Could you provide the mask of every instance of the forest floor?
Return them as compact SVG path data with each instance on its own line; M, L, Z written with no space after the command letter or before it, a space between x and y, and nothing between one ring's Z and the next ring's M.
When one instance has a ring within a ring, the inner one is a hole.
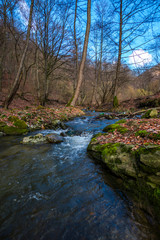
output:
M133 145L132 151L142 146L153 145L160 145L160 118L153 118L151 119L133 119L121 120L115 124L110 125L106 127L106 130L104 129L107 133L108 134L103 134L98 137L97 138L98 143L102 145L104 144L111 143L121 143L129 145Z
M30 128L34 128L34 126L38 126L39 129L45 129L47 127L51 126L52 128L52 125L55 120L66 121L72 118L79 116L83 116L84 112L78 108L72 107L67 107L59 106L59 108L57 108L57 106L53 108L49 108L40 106L36 107L29 107L27 106L22 109L18 108L14 108L7 110L0 108L0 125L2 125L2 128L4 123L9 127L17 127L19 126L15 124L17 120L21 120L21 122L22 126L25 121L25 124Z

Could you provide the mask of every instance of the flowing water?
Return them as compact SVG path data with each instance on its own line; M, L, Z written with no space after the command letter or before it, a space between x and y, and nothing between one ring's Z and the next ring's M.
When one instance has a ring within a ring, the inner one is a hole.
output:
M24 145L20 144L22 137L6 137L0 138L0 169L1 173L0 186L0 198L1 202L0 207L0 212L1 216L0 223L0 239L31 240L51 240L110 240L154 240L159 239L156 229L156 223L153 222L151 217L140 209L135 207L131 200L121 191L116 182L116 178L109 173L106 169L87 156L87 146L93 134L101 130L108 124L114 123L114 121L108 120L95 120L95 115L82 118L77 118L67 123L68 130L59 130L55 131L51 130L41 131L44 135L51 132L67 132L63 143L54 145L50 144L30 145Z

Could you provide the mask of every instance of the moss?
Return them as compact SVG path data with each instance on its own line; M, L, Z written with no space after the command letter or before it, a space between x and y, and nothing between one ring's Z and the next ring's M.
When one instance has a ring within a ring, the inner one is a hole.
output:
M41 110L46 108L45 107L40 105L37 107L37 110Z
M10 122L14 122L20 119L18 117L13 115L14 116L9 116L8 119Z
M24 122L26 121L20 120L19 119L15 121L14 124L17 128L22 129L27 129L27 124Z
M156 188L154 191L154 196L158 201L160 198L160 188Z
M142 154L147 154L152 153L153 155L156 151L160 151L160 146L158 145L149 145L145 147L140 147L136 150L133 152L139 155Z
M158 133L153 133L149 135L149 138L155 140L160 140L160 133L156 134Z
M70 107L71 105L71 103L74 97L74 95L73 95L67 104L66 107Z
M122 143L120 144L121 148L121 152L124 153L124 152L127 153L131 153L132 155L132 147L133 149L134 145L127 145Z
M108 134L99 133L97 134L95 134L92 138L90 143L96 142L98 137L103 135L107 135Z
M157 167L152 167L154 166L150 167L148 164L144 164L141 160L141 155L147 155L147 156L149 155L154 156L152 155L158 151L160 151L160 146L156 145L149 145L147 146L138 148L137 150L133 151L132 152L132 153L135 157L135 159L138 165L142 172L147 173L154 174L158 171Z
M6 123L2 121L0 121L0 127L2 127L6 126Z
M118 121L117 120L116 124L126 123L128 121L126 119L122 119Z
M122 134L126 133L127 131L128 133L128 129L116 123L114 124L112 124L107 126L102 130L105 132L114 132L116 130Z
M21 129L16 127L10 126L5 126L3 129L4 133L8 135L19 135L24 134L28 132L27 129Z
M113 107L116 108L119 106L118 100L117 96L114 96L113 103Z
M148 112L147 110L143 116L142 114L142 118L150 118L150 114L152 110L148 110Z
M102 158L103 158L107 155L112 155L116 154L117 150L117 147L121 146L120 145L120 143L108 143L104 145L104 148L102 152Z
M117 157L115 161L116 164L121 164L122 163L121 159Z
M135 134L135 136L145 137L149 135L149 133L145 130L139 130L141 131L137 131Z

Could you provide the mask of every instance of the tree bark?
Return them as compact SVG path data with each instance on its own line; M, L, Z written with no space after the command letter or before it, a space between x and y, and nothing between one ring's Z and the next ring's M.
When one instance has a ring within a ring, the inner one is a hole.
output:
M113 90L113 99L115 95L116 97L117 92L118 78L119 80L120 71L121 63L122 47L122 34L123 18L122 19L123 14L122 9L123 3L122 1L124 0L120 0L120 16L119 31L119 43L118 47L119 45L118 54L118 59L116 69L116 76L114 81Z
M3 73L5 65L6 49L7 44L6 46L7 37L6 39L7 25L7 9L6 2L4 2L4 7L2 8L4 8L3 12L4 10L3 16L4 14L3 21L3 32L2 30L3 36L2 34L3 38L3 41L2 50L0 58L0 92L2 91L2 87Z
M28 48L30 36L30 33L32 21L32 16L34 4L34 0L31 0L31 2L29 18L27 33L26 42L25 46L21 59L18 70L16 77L14 81L13 86L11 89L10 93L7 98L5 102L4 107L7 109L13 100L16 93L19 88L20 83L22 78L22 72L24 63Z
M88 0L87 9L87 23L85 37L83 48L82 60L81 61L78 75L77 84L77 85L74 96L70 104L70 105L75 106L76 103L79 95L80 93L80 89L82 84L83 78L84 67L86 59L88 45L90 29L91 19L91 0Z
M75 59L76 67L75 72L74 87L74 92L76 88L76 84L78 73L78 48L77 44L76 29L76 24L77 12L77 8L78 0L76 0L75 3L75 8L74 23L74 38L75 52Z

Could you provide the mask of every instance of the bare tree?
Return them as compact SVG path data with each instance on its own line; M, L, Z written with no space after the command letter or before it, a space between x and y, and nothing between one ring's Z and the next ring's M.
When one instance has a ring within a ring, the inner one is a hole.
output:
M89 37L91 21L91 0L88 0L87 7L87 21L85 37L83 48L82 59L80 65L78 76L77 82L77 86L72 100L70 104L70 105L75 106L76 103L79 95L81 86L83 81L83 74L84 68L87 52Z
M36 20L36 44L38 49L37 56L37 61L39 62L38 67L42 74L41 78L37 78L37 82L39 91L39 100L41 105L44 106L48 98L49 94L50 87L50 83L53 78L54 71L61 66L64 62L64 57L66 53L66 48L64 43L66 32L65 27L66 29L67 22L69 5L64 5L64 6L56 4L56 1L52 0L45 1L38 1L38 4Z
M1 47L0 64L0 92L2 89L2 84L3 74L6 68L5 64L6 62L6 56L8 52L7 49L7 36L9 32L10 34L10 27L14 25L13 20L13 12L15 11L18 1L19 0L15 0L11 1L1 1L0 6L0 17L1 23L0 21L1 30L0 43Z
M10 93L5 101L4 108L5 106L6 110L11 103L19 87L22 77L22 71L24 63L28 48L30 36L31 26L32 28L32 16L34 4L34 0L31 0L30 12L29 16L28 27L27 32L26 43L22 56L19 66L19 67L16 77L14 81L13 86L11 89Z

